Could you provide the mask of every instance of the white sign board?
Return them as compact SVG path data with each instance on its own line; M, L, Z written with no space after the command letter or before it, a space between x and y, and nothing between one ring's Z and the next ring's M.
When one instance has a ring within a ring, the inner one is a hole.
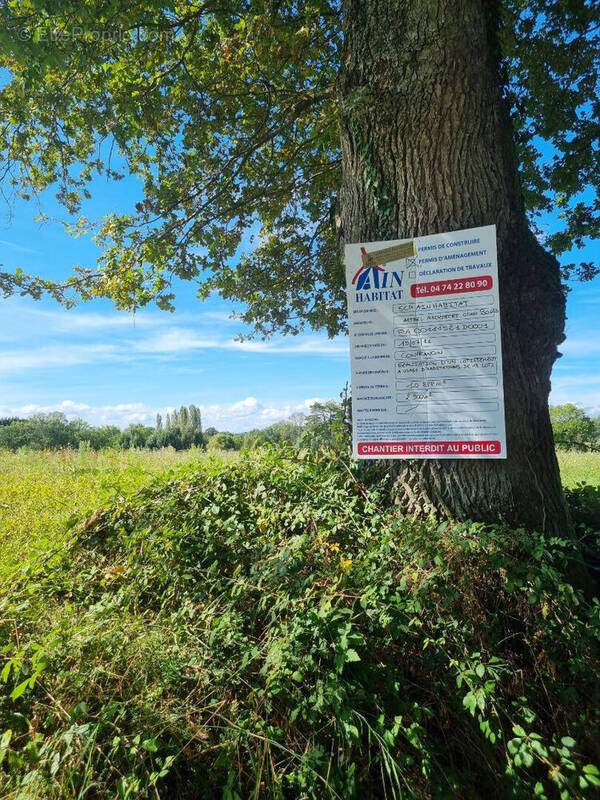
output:
M353 437L354 456L358 458L506 458L506 449L496 239L496 226L489 226L402 240L349 244L345 247L352 381Z

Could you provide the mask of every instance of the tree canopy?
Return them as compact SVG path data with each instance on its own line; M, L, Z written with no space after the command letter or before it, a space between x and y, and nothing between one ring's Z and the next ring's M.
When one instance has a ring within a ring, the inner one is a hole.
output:
M77 447L84 444L93 449L114 446L118 443L121 433L116 426L108 425L95 427L80 419L69 420L62 412L36 413L27 419L7 418L0 420L0 448L15 450L24 447L36 450Z
M295 333L307 325L335 334L345 327L343 272L335 228L337 194L342 180L339 135L340 118L359 114L370 99L366 91L344 96L335 78L345 53L340 3L335 0L135 0L127 5L109 0L0 0L0 66L8 69L8 81L0 91L0 184L5 196L32 197L53 186L72 221L66 226L73 235L93 233L101 249L97 265L77 267L63 284L27 274L0 272L0 288L6 296L17 291L38 297L47 292L65 304L93 297L111 297L119 308L138 308L154 300L161 308L172 308L174 278L197 281L199 297L216 289L224 298L246 304L242 319L260 334ZM570 252L600 234L600 123L599 76L600 12L594 0L504 0L490 3L490 34L496 47L499 73L512 118L520 163L523 199L533 226L545 213L559 211L563 228L545 238L546 247L564 259L564 273L590 279L598 271L594 263L571 261ZM140 177L144 197L126 214L108 214L95 223L83 214L93 178L99 174L118 181L128 174Z
M578 407L570 403L550 407L550 416L555 442L557 446L569 449L594 449L596 437L595 422L585 413L584 409Z

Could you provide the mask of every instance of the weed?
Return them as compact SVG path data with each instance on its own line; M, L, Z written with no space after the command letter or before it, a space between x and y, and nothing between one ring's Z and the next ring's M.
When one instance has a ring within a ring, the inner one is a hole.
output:
M203 462L185 466L108 505L72 531L71 540L40 569L26 570L0 594L0 644L3 658L0 699L0 796L18 798L222 798L227 800L313 798L575 798L588 797L600 783L597 767L600 603L588 604L564 577L574 550L569 539L474 523L455 525L400 518L389 504L386 484L364 485L360 466L323 451L265 450L232 463Z

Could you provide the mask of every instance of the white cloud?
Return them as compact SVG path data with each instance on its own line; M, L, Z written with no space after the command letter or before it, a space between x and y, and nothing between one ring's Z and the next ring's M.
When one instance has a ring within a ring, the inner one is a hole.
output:
M341 337L331 340L314 336L292 339L279 339L271 341L241 342L227 338L205 337L190 328L173 327L168 330L137 339L118 340L107 343L56 343L39 347L0 351L0 372L6 373L24 371L37 368L62 368L66 366L94 363L100 360L104 362L132 360L137 354L149 358L156 358L205 350L224 350L246 352L250 354L296 355L313 355L339 357L346 357L348 353L348 340Z
M94 331L104 332L115 329L126 328L158 328L173 325L175 316L178 323L214 326L214 322L225 323L236 323L228 312L207 311L198 313L180 312L173 314L166 312L155 313L144 311L133 313L113 311L108 313L92 312L83 312L71 310L49 310L28 306L24 309L20 309L18 304L15 304L21 315L30 315L43 321L45 325L55 332L78 332L82 333Z
M589 356L593 354L600 354L600 337L591 337L587 338L567 338L565 342L558 347L564 356Z
M239 341L231 339L219 339L200 336L191 328L174 327L167 331L138 342L131 342L131 347L139 352L148 353L166 353L187 352L192 350L211 349L231 350L252 353L285 354L307 354L340 356L348 354L348 340L341 337L331 340L315 336L292 339L280 339L264 341Z
M234 432L240 432L255 428L265 427L277 421L287 419L294 413L307 413L314 402L318 402L319 398L311 398L296 402L267 405L253 397L249 397L231 404L218 404L200 407L203 415L204 427L215 427L221 430L225 429Z
M81 418L96 426L111 424L122 428L135 423L154 425L156 414L160 412L163 417L173 411L173 407L156 407L146 403L127 403L114 405L94 406L65 399L62 403L45 405L31 404L20 406L0 405L0 417L16 416L21 417L28 417L38 413L62 412L70 419ZM212 427L233 432L242 432L255 428L265 427L277 421L289 418L292 413L308 413L312 404L323 400L319 398L309 398L296 402L292 401L278 404L266 404L253 397L247 397L234 403L226 404L200 405L204 428Z
M593 416L600 415L600 374L571 374L563 376L560 372L552 377L552 390L550 396L550 404L557 405L572 403L585 409L587 413Z
M230 408L233 413L240 413L241 415L245 415L255 413L261 407L257 399L253 397L248 397L243 400L233 404Z
M171 353L184 352L196 349L211 348L215 348L219 346L218 340L206 339L197 336L193 330L180 328L174 328L170 330L153 337L137 342L131 342L131 347L138 352L145 353Z
M3 245L11 249L21 252L38 255L44 255L44 253L38 250L30 248L11 242L7 240L0 239L0 245Z
M71 311L51 311L35 309L37 310L30 312L43 319L45 323L50 325L54 331L64 332L106 331L115 328L144 326L149 324L154 325L158 323L148 317L125 313L104 314L95 312L87 313L79 313Z
M229 349L244 350L250 352L263 352L281 354L311 354L334 355L347 355L349 351L348 341L340 337L332 340L316 337L311 337L299 340L253 341L231 341L220 345Z
M116 346L105 344L91 344L87 345L53 346L34 349L5 351L0 351L0 372L17 372L35 368L62 367L93 362L99 360L118 360L126 356L125 352L121 354Z

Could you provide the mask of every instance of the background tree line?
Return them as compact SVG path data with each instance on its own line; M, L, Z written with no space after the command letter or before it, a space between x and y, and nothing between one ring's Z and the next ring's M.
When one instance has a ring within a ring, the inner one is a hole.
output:
M194 404L166 414L164 419L158 413L154 427L136 423L121 430L115 425L93 426L81 419L69 421L62 412L40 413L24 419L14 417L0 419L0 448L16 450L22 447L36 450L87 447L96 450L112 447L124 449L137 448L157 449L167 447L182 450L196 447L210 451L250 449L267 444L275 446L283 442L299 445L305 438L315 445L323 444L331 446L341 439L347 440L349 435L346 407L348 400L343 397L341 402L331 401L313 404L308 415L296 413L265 428L253 429L243 433L233 433L210 427L203 431L200 409ZM600 415L593 418L582 409L570 403L550 407L554 438L557 448L600 452Z
M203 431L200 409L194 404L166 414L164 419L157 413L155 427L132 423L123 430L113 425L93 426L81 419L70 420L61 412L42 413L23 419L13 417L0 419L0 448L15 450L26 448L37 450L88 447L95 450L112 447L124 449L137 448L157 449L167 447L182 450L196 447L210 451L250 449L267 444L275 446L285 441L297 446L306 436L315 444L333 445L341 437L348 438L347 426L344 422L346 400L312 404L309 415L295 413L288 420L279 421L265 428L251 430L244 433L232 433L211 427Z
M592 418L582 409L570 403L550 407L550 415L555 444L562 449L570 449L586 451L600 451L600 415Z

